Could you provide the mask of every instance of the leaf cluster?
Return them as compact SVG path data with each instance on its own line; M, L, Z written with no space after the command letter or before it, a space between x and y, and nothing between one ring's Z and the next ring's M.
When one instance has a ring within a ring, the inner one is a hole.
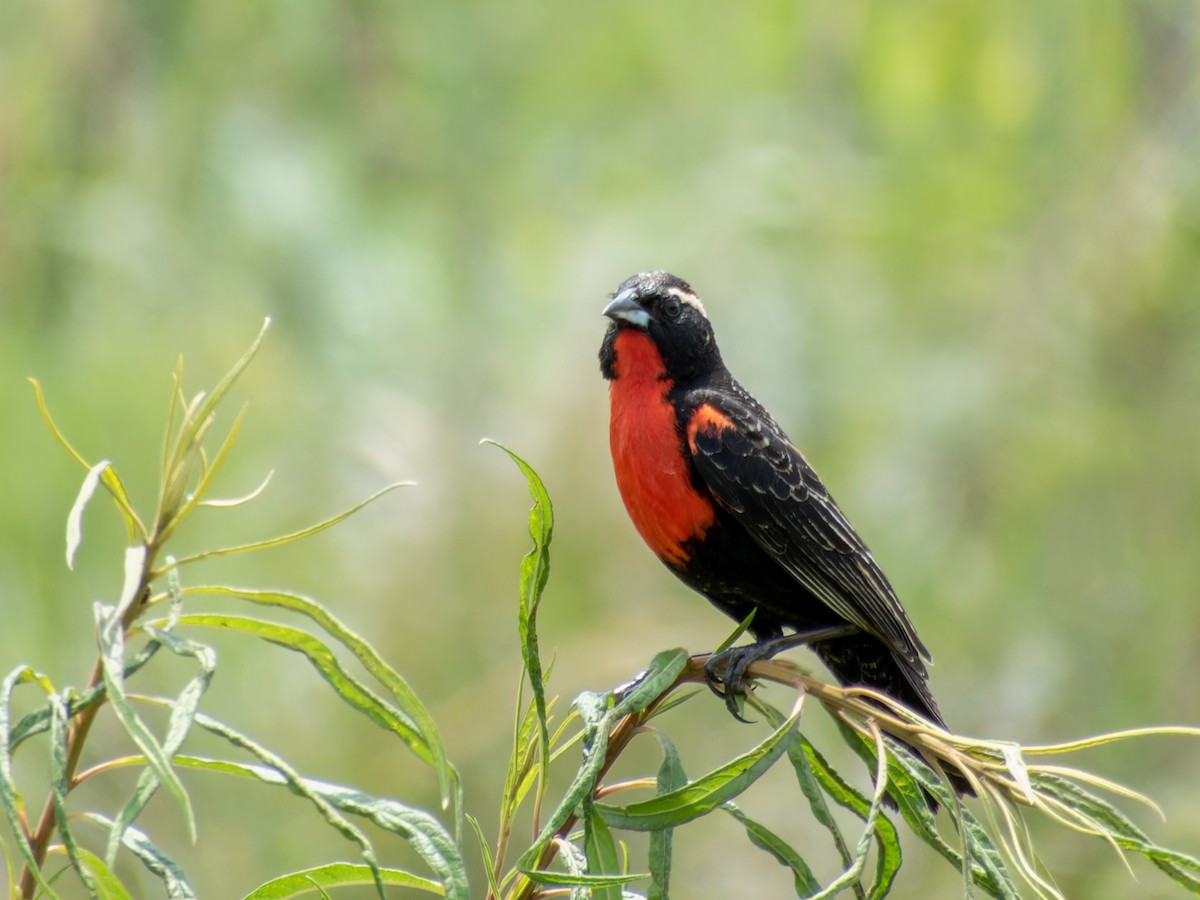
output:
M221 777L279 787L298 797L354 850L352 860L333 860L272 878L245 896L261 900L368 885L382 898L392 888L469 898L467 843L479 852L488 900L531 900L546 897L666 900L671 892L674 832L712 814L731 816L752 845L788 872L797 897L885 898L900 879L904 828L932 847L960 874L963 895L1062 897L1048 864L1039 857L1028 823L1033 815L1110 845L1119 855L1139 854L1189 892L1200 895L1200 860L1160 846L1116 805L1120 799L1159 808L1137 792L1080 768L1052 764L1044 758L1110 742L1166 734L1200 736L1200 728L1162 728L1118 733L1064 745L1029 747L950 734L875 691L831 685L781 660L758 661L748 675L789 687L795 700L786 714L752 691L745 699L770 728L755 746L694 778L660 718L699 693L708 657L673 649L660 652L632 683L607 691L583 693L561 714L538 640L538 613L549 581L554 515L549 494L533 467L501 444L525 477L533 501L527 522L532 546L521 562L516 622L521 658L512 743L494 832L464 810L463 788L432 716L401 674L323 604L294 592L184 582L205 560L284 545L323 531L399 485L390 485L353 507L299 531L263 540L174 557L167 546L184 522L202 508L231 509L261 496L271 477L247 497L221 501L210 494L244 419L244 406L211 456L207 445L220 407L263 340L263 333L212 390L186 399L176 367L162 450L157 503L149 517L137 513L113 465L84 460L56 425L35 382L36 400L51 434L86 473L66 525L66 563L73 566L88 505L102 487L111 499L128 535L122 584L91 607L98 651L92 675L84 687L59 686L27 664L0 679L0 802L14 846L1 842L11 896L58 898L59 881L73 876L89 897L118 900L132 896L115 869L122 854L138 863L171 899L196 895L179 861L138 825L149 801L162 790L169 797L194 842L201 833L191 799L194 778ZM206 637L218 631L242 638L256 651L279 647L304 657L331 693L427 766L441 802L437 811L308 776L267 743L200 709L219 664ZM800 849L745 810L738 800L777 764L789 768L812 817L828 834L827 845ZM865 790L837 770L800 729L802 713L816 703L833 717L845 742L864 761L869 777ZM78 809L76 787L120 770L137 770L135 787L116 810ZM13 765L21 748L44 759L50 784L38 818L32 818ZM657 771L626 781L610 781L614 764L636 740L653 741L662 755ZM179 657L192 674L173 696L136 688L155 658ZM126 738L125 746L103 748L103 760L80 772L81 752L99 715L109 715ZM367 826L398 837L418 854L425 871L411 872L382 862ZM189 737L199 729L227 752L203 757L190 750ZM961 772L979 799L966 802L948 787L945 771ZM645 861L634 864L627 833L647 834ZM41 701L20 718L14 711L18 690ZM241 605L240 612L216 612L203 607L212 598Z

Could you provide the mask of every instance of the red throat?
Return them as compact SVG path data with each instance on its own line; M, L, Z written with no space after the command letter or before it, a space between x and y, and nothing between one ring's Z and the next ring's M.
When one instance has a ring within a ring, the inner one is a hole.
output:
M673 383L667 377L661 355L646 333L626 328L615 337L615 376L610 387L610 442L618 488L635 527L652 550L667 563L681 567L689 558L686 541L703 536L715 517L711 500L694 488L684 453L684 436L677 424L676 412L667 395Z

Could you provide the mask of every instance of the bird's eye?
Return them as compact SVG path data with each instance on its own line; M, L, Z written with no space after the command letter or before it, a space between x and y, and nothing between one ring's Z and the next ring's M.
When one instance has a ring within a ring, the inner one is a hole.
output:
M672 319L678 317L682 309L682 304L677 298L668 298L663 303L661 308L665 316Z

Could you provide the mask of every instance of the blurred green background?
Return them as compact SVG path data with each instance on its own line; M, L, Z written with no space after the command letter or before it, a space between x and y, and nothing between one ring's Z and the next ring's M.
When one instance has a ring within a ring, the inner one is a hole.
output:
M635 536L614 489L607 449L607 394L596 365L606 294L631 272L662 267L688 278L706 301L729 365L803 447L890 575L937 661L932 684L950 724L966 733L1038 744L1154 722L1200 724L1200 7L1191 0L1046 0L1040 3L609 2L125 2L121 0L17 0L0 5L0 610L0 670L28 661L60 683L82 684L92 664L91 601L119 590L121 533L106 503L88 509L84 550L74 573L63 566L63 523L82 476L41 425L25 375L39 377L61 425L88 459L112 458L143 510L151 505L171 368L182 351L189 391L209 386L271 315L268 343L234 399L251 401L248 424L219 493L244 494L275 468L268 494L242 511L206 511L178 536L177 553L268 536L330 514L392 479L419 481L308 544L188 570L185 581L291 587L322 599L396 663L433 710L485 829L494 822L519 668L514 603L529 500L517 470L481 436L505 440L540 470L557 505L554 569L542 616L543 647L558 652L553 687L564 699L619 683L666 646L711 650L731 624L668 575ZM398 744L339 706L307 664L271 649L217 640L221 660L208 709L261 737L308 775L359 784L435 807L433 779ZM159 797L147 826L192 874L201 897L237 896L281 870L354 855L296 800L194 774L202 841L190 849L177 811ZM1200 754L1194 741L1157 738L1079 759L1164 800L1169 822L1138 818L1167 844L1200 851ZM676 837L676 897L786 896L791 878L715 816ZM1136 884L1104 845L1042 828L1042 850L1068 897L1175 896L1167 880L1138 860ZM762 738L702 696L667 720L694 775ZM837 869L786 771L743 805L805 851L826 879ZM956 896L958 876L911 841L896 897ZM133 782L122 775L90 787L93 802L114 809ZM804 727L829 751L838 743L815 706ZM382 841L384 859L412 862L395 841ZM171 687L169 665L146 688Z

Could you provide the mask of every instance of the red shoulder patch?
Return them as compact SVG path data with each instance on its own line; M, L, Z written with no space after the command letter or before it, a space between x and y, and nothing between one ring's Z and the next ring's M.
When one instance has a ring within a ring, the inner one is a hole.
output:
M719 433L736 428L734 424L725 414L709 403L704 403L696 409L687 425L687 436L688 444L694 455L696 451L696 434L701 431Z
M690 558L684 545L688 540L702 537L715 518L711 499L694 488L685 451L683 428L667 396L672 384L666 377L661 355L646 333L627 328L615 337L615 377L610 386L610 442L618 489L635 527L653 552L670 565L681 566Z

